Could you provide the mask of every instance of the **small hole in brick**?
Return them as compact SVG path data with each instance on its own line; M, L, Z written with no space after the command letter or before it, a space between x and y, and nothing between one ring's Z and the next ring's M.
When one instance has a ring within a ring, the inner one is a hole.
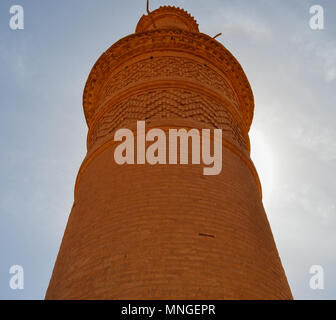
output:
M200 233L199 232L199 236L201 236L215 238L215 236L210 234Z
M153 60L153 58L155 57L151 56L150 59Z

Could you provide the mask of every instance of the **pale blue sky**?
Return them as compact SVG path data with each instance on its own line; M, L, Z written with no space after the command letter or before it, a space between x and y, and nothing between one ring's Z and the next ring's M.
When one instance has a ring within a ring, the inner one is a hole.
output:
M336 51L336 2L331 0L187 0L175 1L151 0L152 10L163 4L183 7L197 19L201 31L210 35L223 34L218 40L231 51L244 68L255 95L255 116L251 131L252 157L258 170L264 190L264 203L277 245L294 297L298 299L336 299L336 235L335 231L336 217L336 131L335 127ZM0 5L0 95L1 99L0 142L0 299L43 299L72 204L75 178L86 151L85 146L87 130L81 104L83 88L91 68L102 52L122 37L134 32L138 20L145 11L145 0L1 0ZM15 264L23 265L25 273L25 290L15 292L9 288L9 267ZM325 12L325 31L314 31L309 28L309 7L315 4L323 5ZM323 265L325 272L325 290L319 291L309 289L309 267L316 264ZM14 31L9 28L9 7L15 4L22 5L25 11L25 30Z

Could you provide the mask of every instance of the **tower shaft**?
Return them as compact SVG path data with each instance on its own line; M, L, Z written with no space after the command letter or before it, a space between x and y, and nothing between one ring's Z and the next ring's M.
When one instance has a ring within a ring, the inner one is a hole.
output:
M262 203L261 189L257 173L250 157L249 128L252 121L254 104L251 88L239 63L219 42L200 32L194 19L183 10L172 7L162 7L140 19L135 33L120 40L102 55L92 69L84 91L84 110L89 128L87 144L88 151L78 174L75 189L75 199L46 296L47 299L292 299L291 293ZM137 120L146 121L146 128L161 128L167 132L169 128L223 129L222 172L215 176L204 176L200 165L117 165L114 160L114 152L117 145L113 136L119 128L129 128L135 133Z

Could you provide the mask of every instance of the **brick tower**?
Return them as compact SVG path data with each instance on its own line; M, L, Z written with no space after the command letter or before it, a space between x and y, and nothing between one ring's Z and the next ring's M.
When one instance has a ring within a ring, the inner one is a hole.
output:
M138 23L135 33L120 40L103 53L94 66L87 81L83 97L83 105L88 127L87 152L76 181L74 202L46 295L46 299L292 299L291 293L262 203L261 189L257 173L251 160L248 132L253 118L254 100L249 83L241 66L228 50L214 39L200 32L196 20L185 11L179 8L165 6L143 16ZM222 172L218 175L204 176L200 165L117 165L114 160L114 134L117 129L126 128L136 131L136 120L146 121L146 128L186 128L218 128L223 130Z

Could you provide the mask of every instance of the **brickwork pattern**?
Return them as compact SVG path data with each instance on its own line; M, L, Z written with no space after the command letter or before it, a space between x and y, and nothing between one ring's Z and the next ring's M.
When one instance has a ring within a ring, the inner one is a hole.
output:
M237 122L225 106L221 106L213 99L198 93L176 88L171 89L162 89L152 90L129 97L125 100L115 106L110 106L89 135L88 145L91 147L105 136L113 132L119 128L125 128L128 123L134 123L138 120L151 120L158 119L177 118L195 120L206 124L206 127L223 129L223 133L231 143L236 144L238 148L247 149L247 145L241 130L238 125Z
M190 59L184 57L164 56L146 58L131 65L124 66L124 69L113 75L107 83L106 87L101 95L98 105L102 104L107 99L123 89L127 89L130 85L144 81L172 79L177 80L181 79L196 82L200 85L203 85L209 87L214 90L217 90L224 95L234 103L235 107L238 107L238 103L236 95L225 78L213 70L206 64L202 64Z
M190 54L203 60L203 64L211 64L217 67L225 76L236 93L238 98L240 111L248 130L252 121L254 105L252 91L245 74L237 60L233 57L231 53L219 43L208 36L204 34L175 29L168 30L164 29L157 29L151 31L130 35L120 40L109 48L98 60L92 69L84 90L83 99L84 111L89 128L99 105L97 102L101 97L101 89L106 83L108 79L120 65L126 62L131 62L140 54L144 54L148 53L150 56L156 53L168 51L170 52L184 54L186 59Z

